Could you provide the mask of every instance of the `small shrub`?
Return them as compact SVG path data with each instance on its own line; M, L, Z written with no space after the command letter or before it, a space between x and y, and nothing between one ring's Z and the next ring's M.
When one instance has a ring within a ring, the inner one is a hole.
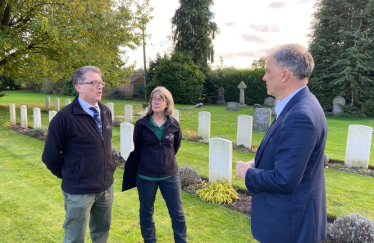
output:
M188 128L186 128L182 130L182 139L185 140L194 142L198 142L199 140L199 136L198 138L197 133L194 129Z
M205 184L204 184L201 189L197 190L196 193L202 200L211 203L221 204L225 205L232 204L235 200L239 199L239 197L236 191L229 182L209 182Z
M122 168L123 168L124 164L125 164L125 160L124 159L121 155L119 151L115 148L112 148L112 153L117 167Z
M202 180L199 174L194 168L187 166L186 167L182 167L179 169L181 185L182 188L187 188L188 186L192 186L197 184L201 184L202 182Z
M120 125L121 121L117 120L114 120L112 124L113 127L120 127Z
M42 140L45 140L48 133L48 130L43 128L36 128L31 130L26 133L28 136Z
M14 125L9 121L3 123L3 127L8 127Z
M374 222L361 215L353 213L354 214L349 214L342 218L338 217L333 223L328 226L327 238L325 242L343 243L354 243L365 242L369 243L370 242L374 242Z
M328 166L329 160L329 158L327 154L325 152L324 155L324 166Z

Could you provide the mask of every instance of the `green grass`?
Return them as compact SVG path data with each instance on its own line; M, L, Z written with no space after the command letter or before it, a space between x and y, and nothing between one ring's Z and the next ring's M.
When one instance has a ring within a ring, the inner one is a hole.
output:
M45 143L23 135L0 126L0 232L7 236L7 242L60 242L63 234L62 225L64 217L63 202L60 186L60 180L52 176L41 161L41 154ZM250 231L250 218L221 206L209 204L201 201L197 196L183 193L182 197L188 225L188 242L256 242L252 237ZM374 178L337 170L326 169L327 211L330 217L343 216L349 213L359 213L374 221ZM138 202L136 189L125 193L120 192L122 176L122 171L118 169L115 173L115 199L113 207L113 220L109 242L141 242L141 238L138 220ZM253 115L253 109L249 107L234 112L226 111L224 107L213 105L195 110L180 110L180 122L182 129L189 128L197 131L198 111L211 111L211 137L218 136L225 136L228 140L236 141L236 131L237 115L242 114ZM344 161L346 142L349 124L358 124L373 126L374 117L361 119L328 117L328 124L329 132L326 148L326 152L331 159ZM177 157L179 166L191 166L198 170L202 177L208 178L209 173L208 162L209 148L207 144L194 142L182 141L182 145ZM37 106L43 110L46 95L21 91L4 92L9 95L0 99L0 125L9 120L9 104L14 103L18 105L27 104L29 108L29 126L32 126L32 106ZM159 193L155 205L155 219L158 237L160 242L172 242L172 232L169 218L165 204ZM244 180L235 177L235 160L251 160L255 154L241 151L233 150L233 185L238 188L245 189ZM142 101L103 100L103 103L110 102L115 103L115 116L123 115L124 109L124 104L133 104L134 113L141 111ZM113 132L113 147L119 148L119 127L114 127ZM253 138L253 144L258 145L264 135L254 133ZM46 128L48 124L48 113L42 113L42 126ZM374 166L374 152L371 150L370 165ZM177 110L192 105L176 105ZM74 98L59 96L62 104L68 98ZM19 109L17 109L17 121L19 122ZM55 100L51 95L51 104Z

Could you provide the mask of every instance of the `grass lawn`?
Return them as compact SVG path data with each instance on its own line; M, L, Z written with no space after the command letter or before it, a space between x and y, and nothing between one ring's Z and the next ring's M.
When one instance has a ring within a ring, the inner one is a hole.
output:
M64 217L63 200L60 187L60 180L52 176L41 161L41 154L45 143L0 126L0 232L7 236L6 242L60 242L63 234L62 225ZM250 218L239 213L218 205L213 205L203 202L195 195L183 193L182 197L188 225L188 242L256 242L252 237L250 231ZM334 217L356 212L374 220L374 178L337 170L325 169L327 196L327 210L329 216ZM120 192L123 171L117 170L115 174L115 199L113 209L113 222L110 235L109 242L141 242L141 238L138 220L138 202L136 189L125 193ZM236 130L237 116L241 114L253 115L253 108L248 107L239 111L226 111L223 106L211 106L193 110L180 110L180 122L182 129L189 128L197 131L198 119L198 111L211 111L211 137L224 136L231 141L236 142ZM349 124L358 124L373 126L374 118L365 118L361 119L328 117L328 125L329 131L326 152L331 159L344 161L346 142ZM32 107L39 107L43 110L46 95L21 91L6 92L7 96L0 98L0 125L9 120L9 104L28 105L28 112L29 126L33 126ZM177 156L179 166L191 166L198 170L202 177L208 178L208 160L209 148L207 144L194 142L182 141L182 146ZM172 242L172 232L166 206L159 194L155 206L155 220L159 242ZM251 160L255 154L241 151L233 150L233 185L238 188L245 189L244 180L235 177L235 160ZM141 110L142 101L103 100L103 103L110 102L115 103L115 116L124 115L124 104L133 104L134 114ZM119 149L119 127L114 127L113 132L113 147ZM263 138L263 134L254 133L252 143L257 146ZM42 112L42 126L46 128L48 124L48 114ZM371 150L370 165L374 166L374 152ZM61 105L65 103L65 98L74 98L59 96ZM20 123L19 107L17 110L17 122ZM176 105L177 110L190 105ZM56 96L50 95L52 105Z

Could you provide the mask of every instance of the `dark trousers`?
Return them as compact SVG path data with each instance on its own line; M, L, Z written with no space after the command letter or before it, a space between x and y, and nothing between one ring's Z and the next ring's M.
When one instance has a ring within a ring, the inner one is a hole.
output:
M140 220L141 232L145 243L153 243L157 241L155 230L154 220L153 222L154 205L157 189L160 188L161 193L166 203L172 223L172 227L174 232L174 239L176 243L185 243L187 236L187 228L181 198L181 188L179 175L175 175L167 179L159 181L152 181L140 178L137 175L137 181L136 183L138 191L140 204Z

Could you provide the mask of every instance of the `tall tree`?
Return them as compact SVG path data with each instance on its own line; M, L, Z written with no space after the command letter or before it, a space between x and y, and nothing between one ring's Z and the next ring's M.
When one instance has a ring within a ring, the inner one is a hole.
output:
M0 0L0 74L15 79L32 81L37 83L43 81L43 77L48 77L54 81L65 76L70 77L72 72L80 66L89 65L99 66L102 70L107 82L111 84L117 83L128 75L133 66L127 65L126 53L118 47L127 47L134 48L140 44L141 37L138 27L149 19L148 0L141 4L134 0L77 0L73 1L67 0L51 0L47 1L35 0Z
M218 32L218 28L216 23L212 22L214 15L210 10L210 8L213 4L213 0L180 0L180 5L172 19L173 31L173 39L175 46L175 50L182 52L186 55L190 56L195 63L203 67L207 67L207 60L214 61L214 50L212 40Z
M337 95L341 95L346 98L349 108L355 110L355 108L361 113L369 115L374 115L374 35L374 0L322 0L316 4L316 10L312 24L313 32L311 36L311 43L309 47L316 63L315 70L311 78L310 83L311 88L320 100L325 110L331 110L332 102L333 98Z

